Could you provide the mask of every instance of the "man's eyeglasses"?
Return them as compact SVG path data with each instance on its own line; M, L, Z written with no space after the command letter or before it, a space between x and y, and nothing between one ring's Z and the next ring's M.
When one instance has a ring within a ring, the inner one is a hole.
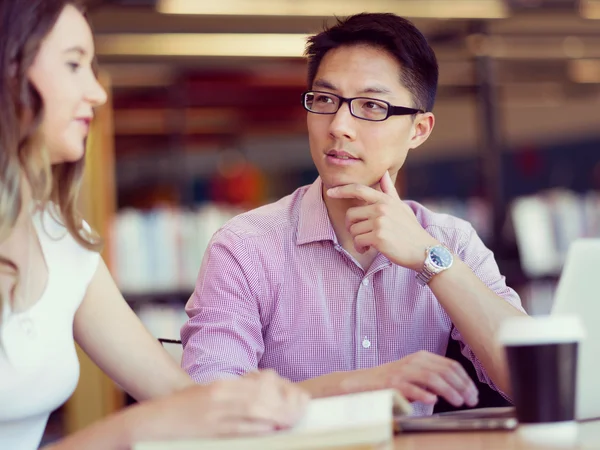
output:
M365 97L345 98L332 93L319 91L307 91L302 94L302 102L305 109L312 113L330 115L336 114L342 104L348 103L351 115L357 118L370 121L383 121L392 116L411 115L425 112L423 110L399 106L394 106L387 102L382 100Z

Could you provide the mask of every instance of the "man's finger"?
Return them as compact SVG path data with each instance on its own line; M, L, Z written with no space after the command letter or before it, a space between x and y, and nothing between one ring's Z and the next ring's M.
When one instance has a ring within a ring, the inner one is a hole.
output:
M478 392L474 382L469 376L461 364L454 360L434 354L425 352L421 355L420 366L425 369L440 374L454 389L460 393L466 403L473 407L478 401Z
M358 199L370 204L377 203L383 200L385 194L365 185L355 184L347 184L349 185L340 186L327 190L327 195L332 198Z
M476 386L474 382L461 364L454 360L436 355L439 358L431 358L429 367L438 371L461 392L465 393L466 397L476 397L478 394Z
M363 254L370 249L370 245L361 245L360 242L362 238L369 240L373 230L373 223L370 219L353 224L349 229L350 233L354 239L354 246L357 252Z
M359 222L372 219L379 215L378 211L371 205L367 205L365 206L361 206L349 208L346 213L346 217L345 222L347 230L353 225Z
M442 378L462 396L465 403L472 407L476 405L478 401L478 392L472 380L466 374L467 380L466 380L458 373L447 366L443 367L437 367L436 369Z
M410 402L421 402L427 404L435 404L437 401L437 396L434 394L414 384L407 382L402 382L397 385L393 387L400 391L406 399Z
M395 198L400 199L400 197L388 171L386 171L380 181L380 187L382 192Z
M438 373L426 369L421 371L417 379L413 380L412 381L425 387L430 391L445 398L449 403L456 407L462 406L465 402L465 400L461 394L452 386Z
M369 233L373 230L373 221L369 220L365 220L354 223L349 228L350 234L354 237L364 234Z
M354 246L357 251L362 254L369 250L373 244L375 239L374 234L371 230L371 232L365 233L354 237ZM380 248L376 250L381 251Z
M451 404L456 407L463 405L464 401L463 397L443 378L437 372L426 367L421 364L414 363L399 367L404 369L397 375L395 383L399 384L404 383L409 383L417 386L432 394L445 398Z

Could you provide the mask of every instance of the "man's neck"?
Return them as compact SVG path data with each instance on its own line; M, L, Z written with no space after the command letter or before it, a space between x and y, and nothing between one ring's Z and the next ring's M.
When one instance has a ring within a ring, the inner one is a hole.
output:
M346 225L346 214L349 208L363 205L363 201L351 199L334 199L327 196L327 188L323 186L322 196L326 206L330 220L339 244L351 255L359 262L365 272L368 270L378 253L376 249L372 248L366 252L361 254L355 249L353 238Z

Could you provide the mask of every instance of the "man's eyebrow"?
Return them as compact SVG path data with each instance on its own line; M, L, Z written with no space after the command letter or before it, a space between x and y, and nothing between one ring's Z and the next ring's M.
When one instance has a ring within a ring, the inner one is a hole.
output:
M365 94L369 93L369 94L373 93L378 94L388 94L388 95L392 93L391 90L383 86L370 86L360 91L361 94Z
M332 90L337 90L337 88L331 83L325 80L322 80L320 79L316 81L313 84L314 87L322 88Z
M390 89L380 85L375 85L364 88L358 93L362 95L367 94L384 94L388 95L392 93ZM314 82L313 86L317 88L321 88L335 91L339 89L332 83L326 80L319 79Z
M84 56L88 53L87 52L83 47L79 46L73 46L75 47L71 47L65 50L63 53L77 53L82 56Z

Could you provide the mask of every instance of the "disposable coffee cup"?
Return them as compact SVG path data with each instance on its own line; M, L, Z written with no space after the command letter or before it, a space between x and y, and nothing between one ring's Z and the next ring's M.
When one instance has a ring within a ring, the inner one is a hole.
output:
M585 335L583 324L577 316L563 315L520 317L508 319L501 325L497 339L504 347L509 371L512 396L519 425L519 433L526 439L550 446L570 445L577 440L576 401L578 355L580 344Z

